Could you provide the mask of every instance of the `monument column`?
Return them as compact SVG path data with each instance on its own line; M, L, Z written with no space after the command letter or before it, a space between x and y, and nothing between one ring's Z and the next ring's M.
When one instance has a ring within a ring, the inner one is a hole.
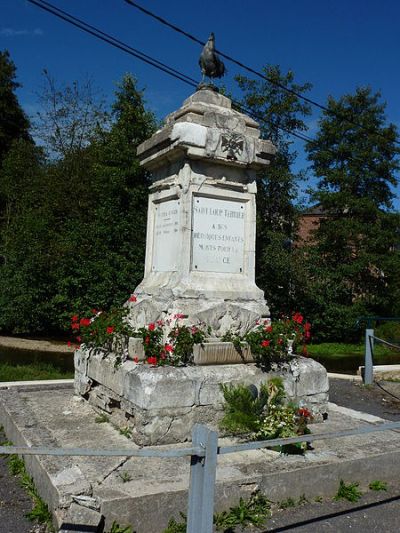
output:
M233 109L228 98L209 88L202 88L188 98L180 109L167 117L165 126L138 147L138 154L142 165L152 173L154 181L150 188L148 214L145 271L144 279L136 289L137 302L130 303L130 322L136 328L177 313L184 314L192 325L201 320L210 326L214 337L220 337L228 331L243 333L255 324L260 318L270 316L262 291L255 284L256 172L267 166L276 150L270 141L261 140L258 125L253 119Z

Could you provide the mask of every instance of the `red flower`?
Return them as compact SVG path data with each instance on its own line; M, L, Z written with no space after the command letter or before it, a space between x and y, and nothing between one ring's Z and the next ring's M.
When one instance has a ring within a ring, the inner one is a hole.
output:
M192 326L191 331L192 334L194 334L198 332L198 328L196 326Z
M108 326L106 329L107 334L112 334L114 331L115 327L113 326Z
M171 352L170 353L174 351L174 349L172 345L168 344L165 345L165 349L167 352Z
M148 357L147 359L147 363L151 365L157 365L157 358L155 357Z
M134 295L131 295L128 301L131 302L135 302L137 301L137 297L133 294Z
M134 362L137 363L139 362L139 360L138 356L134 356L133 359Z
M268 340L264 340L261 342L261 346L264 347L268 347L270 345L270 341Z
M144 339L145 344L149 344L150 342L150 337L148 336L146 336L145 341Z
M71 343L72 345L71 341L68 341L67 344L68 347L71 347Z
M78 336L77 335L76 340L79 344L81 342L81 338L82 337Z
M154 331L155 329L155 325L154 323L150 323L148 327L149 331Z
M311 417L311 412L306 408L300 408L298 411L298 415L304 417L304 418L308 418Z
M293 320L299 324L301 324L302 323L304 318L300 313L296 312L293 316Z
M274 330L273 329L271 325L269 325L265 327L265 331L269 333L270 333Z
M283 343L283 339L282 338L278 338L277 343L278 345L282 345Z
M166 355L165 352L161 352L160 357L163 361L164 360L166 359Z
M78 315L73 315L71 319L72 322L77 322L79 319Z
M185 318L185 315L180 313L176 314L174 316L175 319L181 319Z
M94 307L91 311L92 313L92 314L96 315L98 312Z
M92 321L88 318L82 318L80 321L80 325L86 327L90 326L91 322Z
M79 330L80 327L79 323L72 323L71 327L73 330L77 329L75 330Z
M311 324L308 322L307 321L304 325L304 330L306 331L310 331L311 329Z

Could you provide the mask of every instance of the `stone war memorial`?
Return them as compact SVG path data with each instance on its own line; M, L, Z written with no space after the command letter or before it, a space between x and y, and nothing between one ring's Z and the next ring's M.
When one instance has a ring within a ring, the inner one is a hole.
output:
M193 426L199 423L218 431L218 447L232 452L215 455L216 469L214 511L224 511L261 493L272 502L334 495L341 480L369 483L374 479L399 480L399 435L396 429L371 438L367 430L385 420L331 403L327 419L329 386L326 370L314 360L299 355L301 339L309 336L309 325L298 311L289 317L271 318L262 290L255 285L255 248L257 173L267 170L276 150L270 141L261 139L258 125L252 118L233 108L230 100L204 81L179 109L168 116L163 127L137 148L141 164L153 175L149 192L145 268L143 279L118 314L95 312L91 318L72 319L84 342L75 353L75 380L67 383L24 383L0 389L0 424L14 445L32 448L25 457L25 465L61 533L127 531L128 526L138 533L162 533L172 518L179 520L180 514L189 512L188 492L193 470L203 463L176 456L191 444ZM250 449L249 441L308 434L307 422L313 420L312 430L313 448L272 448ZM214 38L212 34L199 60L204 77L222 77L225 67L213 54ZM257 418L251 430L234 431L232 413L237 427L254 409ZM350 436L348 431L361 427L366 433ZM232 399L243 409L232 412ZM343 429L346 438L334 438ZM120 322L107 322L109 316Z
M328 395L328 380L325 368L311 359L292 355L284 366L273 365L268 373L253 362L251 350L245 345L239 350L227 339L234 335L242 336L261 324L269 324L269 310L262 291L255 285L255 253L257 172L268 166L276 151L271 141L261 139L258 124L250 117L232 108L231 101L209 85L202 86L184 102L182 107L168 116L164 126L137 149L141 164L151 173L153 180L149 193L145 268L144 277L128 303L128 324L135 330L163 325L167 333L178 323L194 327L203 324L208 329L204 341L193 346L193 352L185 365L173 366L148 365L142 338L130 337L128 349L129 357L122 365L115 364L117 355L83 347L75 355L75 390L97 409L106 413L115 423L128 425L135 443L142 445L170 444L190 440L194 423L204 423L215 430L222 415L223 398L220 384L241 384L259 387L271 375L279 374L283 379L287 397L310 410L318 422L327 411Z

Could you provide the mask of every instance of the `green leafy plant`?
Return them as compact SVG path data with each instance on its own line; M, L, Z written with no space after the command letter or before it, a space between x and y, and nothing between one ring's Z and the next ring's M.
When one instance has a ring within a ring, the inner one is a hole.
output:
M289 497L285 500L284 500L279 503L279 507L282 509L286 509L295 507L296 506L296 502L293 498Z
M132 475L128 472L122 472L118 474L123 483L124 483L128 482L132 480Z
M100 424L109 422L109 416L106 416L108 415L102 413L95 417L95 423Z
M220 427L229 431L234 434L253 433L259 431L260 419L267 405L268 399L268 385L262 383L259 394L256 388L243 385L220 384L220 387L225 400L224 409L224 416L220 423Z
M307 424L312 418L311 412L306 408L300 408L292 403L285 403L286 396L282 379L278 377L272 377L268 382L261 385L259 393L255 386L233 385L220 385L225 400L224 407L224 415L220 423L221 428L225 429L234 434L248 434L252 439L263 440L296 436L310 433ZM307 446L306 442L283 446L280 450L287 453L303 453Z
M244 340L248 343L252 354L257 365L264 370L270 370L272 363L281 363L287 361L292 351L296 350L297 347L302 341L304 345L310 338L311 325L303 319L305 318L297 312L290 317L282 318L271 323L267 321L262 322L244 336Z
M107 351L113 350L118 353L122 352L127 346L127 341L130 336L134 336L135 332L129 325L126 320L128 311L128 307L116 307L108 311L100 311L93 308L87 316L80 317L79 314L74 314L71 318L71 331L75 335L76 347L79 347L82 342L87 348L101 348Z
M132 526L121 526L115 521L113 521L111 528L108 533L134 533L132 529Z
M20 484L32 500L33 504L32 510L25 515L32 521L35 521L41 524L46 524L49 531L54 531L52 523L52 517L47 504L43 501L38 492L32 478L26 470L25 464L22 458L21 458L13 454L7 458L7 464L10 474L14 476L18 476ZM8 440L7 445L13 445Z
M378 480L374 480L369 484L369 488L370 490L379 491L387 491L388 485L387 487L387 482L382 481Z
M169 520L167 528L162 532L164 533L186 533L187 525L187 518L185 514L181 513L180 514L182 521L178 522L173 518Z
M235 531L235 526L240 526L243 528L247 526L262 526L267 518L271 515L270 507L271 502L260 492L256 492L247 500L240 498L238 505L230 508L229 510L214 514L214 524L217 531L223 531L227 533Z
M122 427L124 428L119 428L119 433L129 439L132 437L132 429L128 427Z
M345 499L351 502L356 502L362 497L362 493L359 489L359 483L350 483L346 484L343 480L340 480L339 488L337 493L334 497L334 500L337 501L341 499Z

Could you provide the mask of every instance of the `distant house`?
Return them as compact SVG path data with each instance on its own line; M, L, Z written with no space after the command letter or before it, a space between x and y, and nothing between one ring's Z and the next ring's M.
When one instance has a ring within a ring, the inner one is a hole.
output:
M313 232L320 226L321 220L328 218L329 216L323 208L318 204L305 211L299 215L298 228L296 243L297 246L301 246L307 244L312 244L314 240Z

